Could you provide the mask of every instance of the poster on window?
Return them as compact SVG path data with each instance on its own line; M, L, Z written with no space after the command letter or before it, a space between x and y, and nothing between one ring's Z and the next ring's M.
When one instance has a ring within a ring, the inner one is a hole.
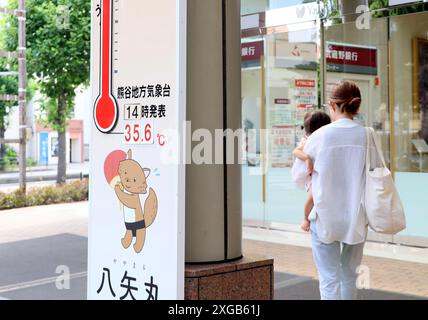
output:
M305 113L313 109L317 105L318 101L317 87L316 80L312 79L296 79L294 84L295 84L294 104L296 108L296 125L302 126Z
M91 83L93 114L91 145L89 235L87 296L92 299L137 300L184 299L184 168L177 157L182 147L179 135L182 131L185 103L185 1L172 0L154 1L128 0L93 0L91 16L92 22L91 49Z
M293 163L293 155L292 153L295 147L295 126L272 126L271 151L270 153L271 157L271 168L280 168L291 167Z
M270 124L273 126L294 125L296 120L296 112L295 108L291 103L290 99L284 98L275 98L273 104L270 109Z

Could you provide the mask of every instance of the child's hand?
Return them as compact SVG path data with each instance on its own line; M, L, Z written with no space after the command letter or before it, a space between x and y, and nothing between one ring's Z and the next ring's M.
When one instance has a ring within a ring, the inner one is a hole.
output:
M308 159L306 161L307 168L307 172L309 176L312 176L313 171L314 167L313 162L308 156Z
M307 219L305 219L301 225L301 229L306 232L309 232L310 228L310 221Z

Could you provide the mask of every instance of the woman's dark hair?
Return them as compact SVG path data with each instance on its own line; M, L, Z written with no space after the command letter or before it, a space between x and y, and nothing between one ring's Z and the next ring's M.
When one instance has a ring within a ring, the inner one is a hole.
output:
M346 113L353 115L357 114L359 110L361 103L361 95L360 90L354 82L346 80L340 83L334 90L332 94L330 99L336 104L341 112Z
M331 123L331 119L327 113L321 110L317 110L306 113L304 119L304 128L307 135L309 135L321 127Z

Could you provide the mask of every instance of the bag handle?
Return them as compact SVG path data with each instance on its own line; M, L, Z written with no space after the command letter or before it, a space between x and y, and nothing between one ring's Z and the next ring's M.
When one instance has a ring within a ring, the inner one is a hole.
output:
M366 161L366 171L368 172L370 169L370 162L371 156L370 158L371 146L370 148L371 137L373 137L375 148L377 152L377 154L381 161L384 168L387 168L386 164L382 151L378 142L377 139L376 135L373 128L369 127L366 127L367 144Z

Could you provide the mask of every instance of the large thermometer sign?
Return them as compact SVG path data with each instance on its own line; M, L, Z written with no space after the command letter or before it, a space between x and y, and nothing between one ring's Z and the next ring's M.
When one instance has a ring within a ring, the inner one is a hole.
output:
M183 132L183 125L185 118L185 72L186 0L92 0L91 71L91 86L93 113L91 147L89 234L88 261L88 299L142 300L179 299L184 298L184 164L179 162L179 152L184 149L179 134Z
M97 129L104 133L110 132L116 124L118 117L118 104L112 92L112 42L112 16L113 0L103 0L98 8L101 29L100 36L100 57L99 61L100 69L100 78L99 94L95 102L94 111L94 118Z

